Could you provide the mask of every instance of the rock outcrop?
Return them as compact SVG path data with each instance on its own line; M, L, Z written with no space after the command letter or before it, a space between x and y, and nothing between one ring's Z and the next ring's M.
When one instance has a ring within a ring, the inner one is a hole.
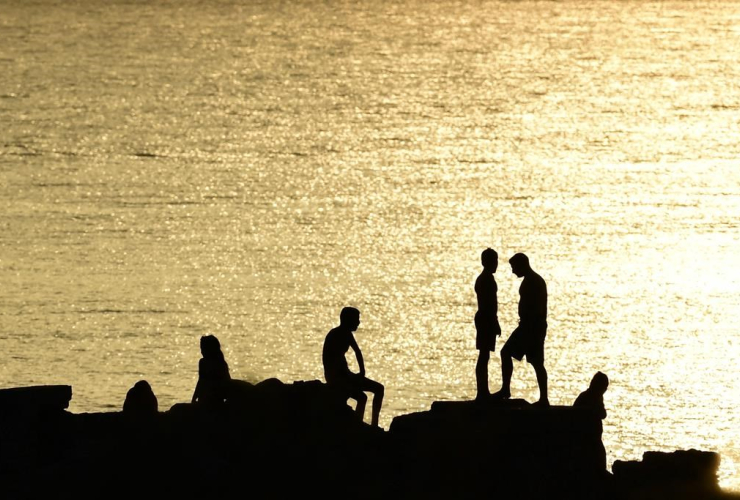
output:
M430 410L396 417L387 432L358 421L353 410L320 380L285 384L274 378L255 384L240 384L223 406L215 409L182 402L163 412L153 411L151 394L141 400L129 394L128 411L74 414L66 411L72 388L28 388L0 391L0 499L129 499L324 498L390 498L417 499L484 498L531 499L549 498L635 500L645 498L689 498L660 496L660 486L676 489L675 478L691 478L691 488L704 499L724 498L716 485L716 455L678 455L667 462L662 455L647 454L642 464L615 462L613 475L606 471L600 419L593 411L570 407L537 408L521 400L478 402L435 402Z
M600 419L590 411L571 407L536 407L520 399L495 402L435 402L430 411L396 417L391 425L390 432L403 466L402 480L408 492L421 491L423 497L452 498L606 498L610 491L610 477L605 467Z
M730 498L723 495L718 484L717 474L721 458L717 453L692 449L669 452L644 452L642 461L614 461L613 472L621 498L633 500L645 500L655 498L669 498L673 500L692 500Z

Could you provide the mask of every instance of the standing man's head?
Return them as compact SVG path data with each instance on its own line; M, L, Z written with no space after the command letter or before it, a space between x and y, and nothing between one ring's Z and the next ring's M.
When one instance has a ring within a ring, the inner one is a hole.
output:
M531 270L528 257L522 253L515 253L509 260L513 273L518 277L524 276L527 272Z
M483 267L491 272L495 272L497 268L498 264L498 255L496 251L490 248L486 248L481 254L481 263Z
M360 323L360 311L353 307L344 307L340 314L340 325L347 328L351 331L355 331L358 327Z

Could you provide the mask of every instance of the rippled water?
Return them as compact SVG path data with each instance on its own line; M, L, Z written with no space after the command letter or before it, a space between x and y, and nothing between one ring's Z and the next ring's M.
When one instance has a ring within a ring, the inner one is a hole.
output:
M428 409L432 401L474 397L474 284L482 248L493 246L502 258L497 276L504 340L515 326L518 282L505 261L522 250L549 284L550 314L546 354L553 404L571 404L598 369L610 375L604 438L610 460L639 459L644 451L698 448L722 453L721 485L740 491L740 382L737 375L740 347L736 315L740 283L738 216L740 212L740 4L732 2L421 2L240 2L0 1L0 271L0 386L61 383L74 385L73 412L120 409L126 390L143 377L151 382L162 408L190 399L197 375L198 338L208 332L220 337L234 377L255 381L274 376L286 381L321 378L321 343L344 305L356 305L364 314L358 337L369 375L386 384L386 406L380 422L387 428L395 415ZM527 363L514 364L514 396L537 399L535 375ZM499 388L498 355L491 361L491 390Z

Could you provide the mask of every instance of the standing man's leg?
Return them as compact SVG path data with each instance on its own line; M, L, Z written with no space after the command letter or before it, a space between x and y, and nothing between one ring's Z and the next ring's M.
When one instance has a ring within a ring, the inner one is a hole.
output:
M544 366L544 362L539 362L531 363L535 371L540 393L540 399L536 404L544 405L549 407L548 390L548 377L547 372Z
M476 367L476 378L477 392L476 399L481 399L489 395L488 376L488 364L490 357L490 352L486 349L480 349Z
M527 355L528 360L533 367L535 371L540 393L540 399L535 404L545 406L549 406L548 391L548 375L544 365L544 344L546 336L547 325L544 324L533 330L533 341L531 350Z
M510 387L513 371L513 363L511 354L505 344L501 351L502 384L502 389L495 394L502 398L509 398L511 394Z

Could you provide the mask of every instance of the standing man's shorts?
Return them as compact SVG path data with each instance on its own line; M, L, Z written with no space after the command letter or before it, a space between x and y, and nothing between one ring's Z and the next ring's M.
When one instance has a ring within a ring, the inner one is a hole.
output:
M512 357L520 361L526 356L527 360L530 364L538 363L540 364L544 363L544 344L547 328L547 321L539 322L521 323L512 333L506 342L504 347Z
M476 340L476 349L479 350L495 351L496 339L497 332L496 329L495 317L491 317L479 311L475 314Z

